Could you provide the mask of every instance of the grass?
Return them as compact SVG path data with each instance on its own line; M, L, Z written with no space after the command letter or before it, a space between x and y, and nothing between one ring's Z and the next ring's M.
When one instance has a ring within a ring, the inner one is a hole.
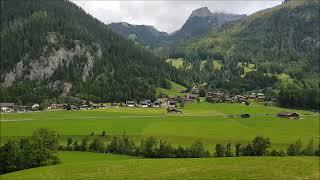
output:
M184 63L184 59L183 58L179 58L177 59L167 59L166 62L169 63L173 66L178 69L182 67L183 67Z
M214 69L216 70L220 70L221 69L223 65L222 66L222 61L218 60L213 60Z
M142 138L153 136L166 140L175 145L189 145L196 140L200 139L206 144L209 149L213 150L215 143L225 143L229 142L234 143L246 143L253 139L257 135L267 136L271 139L274 148L286 148L288 144L300 138L306 144L311 139L318 140L319 134L319 114L315 114L307 111L298 111L303 115L303 119L299 120L292 120L279 118L274 115L283 111L297 111L270 106L265 106L258 104L254 104L247 106L240 104L214 104L202 102L200 103L186 104L182 115L167 114L165 109L161 108L114 108L84 111L64 111L25 113L2 114L1 130L2 144L6 140L12 138L31 135L33 130L43 127L50 128L58 132L63 142L65 142L68 136L77 137L87 136L92 132L99 135L104 130L110 135L119 135L125 133L138 141ZM238 115L242 113L248 113L252 115L252 118L244 119L237 117L227 117L230 115Z
M37 168L15 172L0 176L2 180L13 180L54 179L65 180L80 179L129 179L133 180L138 179L168 179L172 180L181 179L222 179L226 180L241 179L245 180L252 179L266 180L273 179L291 180L302 179L319 179L319 159L316 157L251 157L229 158L215 158L193 159L142 159L125 156L115 155L78 152L60 152L59 155L62 160L62 164L58 165Z
M182 94L181 91L186 89L185 87L178 84L174 82L170 81L171 85L171 89L158 88L156 89L157 93L158 96L161 93L167 94L169 96L184 96L183 92Z

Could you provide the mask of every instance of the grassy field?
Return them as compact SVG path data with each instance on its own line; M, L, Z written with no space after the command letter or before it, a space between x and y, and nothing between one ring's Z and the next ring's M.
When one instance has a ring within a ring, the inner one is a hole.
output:
M110 135L121 135L125 133L138 141L142 138L153 136L166 140L175 145L189 145L196 140L200 140L204 142L209 149L213 150L215 143L246 143L258 135L262 135L271 139L274 148L280 148L285 149L289 143L300 139L306 144L310 139L319 140L319 114L305 111L299 111L302 116L302 120L294 120L279 118L274 115L282 111L296 111L276 107L254 104L247 106L240 104L213 104L202 102L201 103L187 104L183 110L183 114L167 114L165 109L161 108L114 108L84 111L64 111L23 113L1 114L1 132L2 144L6 139L22 136L27 136L31 135L33 130L43 127L51 128L59 133L61 141L65 142L68 136L77 137L81 137L89 135L92 132L99 135L104 130ZM246 119L235 117L229 117L232 115L238 115L242 113L249 113L253 117Z
M287 180L299 180L297 179L312 180L319 179L319 161L318 157L261 157L221 158L187 159L142 159L126 156L103 154L79 152L60 152L59 155L63 163L59 165L43 167L20 171L0 176L1 180L23 180L44 179L48 180L53 179L65 180L80 179L131 179L152 179L156 180L167 179L173 180L178 179L193 179L198 180L209 179L238 180L242 179L245 180L253 179L266 180L276 179Z
M169 95L167 96L173 96L171 97L178 96L184 96L183 92L182 94L181 91L186 89L186 87L180 85L174 82L170 81L171 85L171 89L158 88L156 89L157 93L158 96L161 93Z

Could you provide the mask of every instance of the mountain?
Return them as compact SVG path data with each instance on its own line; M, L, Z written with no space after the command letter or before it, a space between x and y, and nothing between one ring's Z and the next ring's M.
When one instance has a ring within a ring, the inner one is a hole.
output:
M167 37L169 36L169 34L165 32L161 32L157 30L152 26L142 25L132 25L125 22L121 22L117 23L112 23L107 26L114 32L128 39L140 42L143 45L148 46L158 44Z
M246 15L240 15L221 13L211 13L207 7L203 7L193 11L182 28L175 32L170 34L156 30L153 26L139 25L132 25L124 22L116 23L112 23L107 26L114 32L119 34L124 37L138 42L145 46L150 46L157 50L162 49L167 47L165 46L174 46L178 43L188 40L192 38L196 38L204 34L213 28L218 27L226 23L240 19L246 17Z
M211 13L209 9L207 7L203 7L193 11L185 23L181 28L181 29L175 32L171 35L173 39L180 40L198 37L199 36L205 33L214 28L219 28L220 26L229 22L238 20L246 17L246 15L241 15L222 13Z
M320 104L319 89L320 78L319 77L319 69L320 59L319 55L320 47L320 40L319 1L315 0L306 0L302 1L288 1L278 6L258 12L243 19L225 24L218 28L214 28L206 35L192 42L185 44L184 48L172 56L176 58L183 58L190 62L197 62L207 60L220 62L222 66L221 70L216 70L210 74L210 73L199 79L205 79L209 86L216 88L236 89L244 91L261 89L279 97L279 101L282 105L301 108L301 107L318 109ZM196 13L202 16L208 15L208 12L204 13Z
M55 99L63 97L72 97L104 101L123 101L129 99L155 98L157 88L166 83L171 68L144 48L130 41L123 38L109 30L106 25L91 16L79 7L69 1L61 0L50 1L44 0L2 0L1 25L1 58L0 89L2 102L40 102L45 99Z

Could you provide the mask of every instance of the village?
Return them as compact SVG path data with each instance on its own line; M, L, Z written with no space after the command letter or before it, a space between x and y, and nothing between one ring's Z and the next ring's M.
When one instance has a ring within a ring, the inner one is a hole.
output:
M201 92L201 89L197 87L194 87L189 90L184 90L180 92L184 94L184 96L180 96L170 97L167 95L163 95L154 101L147 99L139 101L132 100L128 100L124 102L100 103L95 103L89 100L81 100L81 103L53 103L49 104L45 107L43 107L38 103L29 103L24 105L20 105L13 103L0 103L0 112L11 113L15 112L19 113L26 112L46 111L69 110L89 110L93 109L114 108L122 107L129 108L137 107L138 108L166 108L168 113L183 113L179 109L183 108L185 104L198 102L205 101L211 103L240 103L249 106L251 102L264 103L265 106L276 104L276 100L273 98L266 97L263 93L259 92L258 93L254 92L250 94L243 95L237 94L232 94L228 92L218 91L205 91L205 95L203 96L204 92ZM279 117L294 119L299 119L300 117L298 113L294 112L282 112L277 115ZM251 114L241 114L240 117L243 118L249 118Z

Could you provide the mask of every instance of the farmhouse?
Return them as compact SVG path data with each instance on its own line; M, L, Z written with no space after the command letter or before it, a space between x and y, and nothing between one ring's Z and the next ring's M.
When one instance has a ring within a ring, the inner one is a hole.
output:
M15 103L0 103L0 108L2 112L13 112L14 111Z
M31 109L34 110L38 110L40 106L39 104L35 103L36 104L31 105Z
M155 102L154 100L153 107L159 108L161 105L161 101L156 100Z
M278 114L278 117L286 118L293 119L299 119L300 116L299 113L293 112L282 112Z
M134 101L126 101L126 105L125 103L126 107L135 107L136 105Z
M145 108L149 107L148 104L148 102L146 101L140 101L139 106L143 108Z
M176 105L176 101L172 100L169 100L168 103L168 107L175 107Z
M113 102L112 104L111 102L111 107L119 107L119 103Z

